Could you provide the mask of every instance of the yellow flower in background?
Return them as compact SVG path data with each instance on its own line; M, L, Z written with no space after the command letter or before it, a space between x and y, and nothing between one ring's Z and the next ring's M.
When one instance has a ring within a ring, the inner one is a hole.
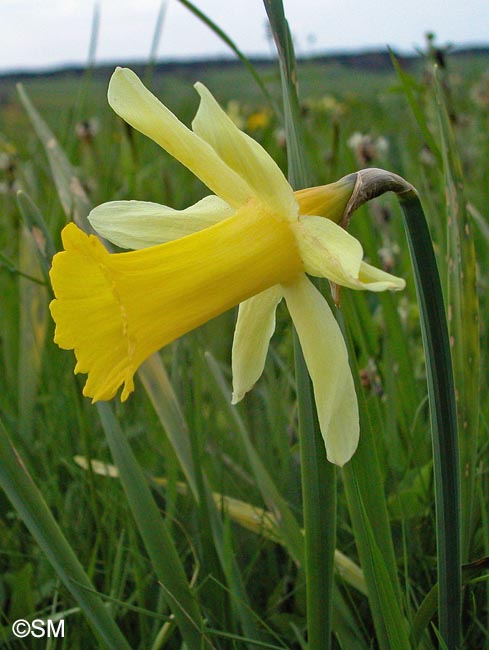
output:
M250 131L254 131L268 126L271 120L271 116L270 112L266 109L262 109L253 112L248 116L247 121L247 127Z
M201 179L213 193L185 210L176 210L154 203L138 201L117 201L99 205L88 217L96 232L119 246L138 250L110 255L96 236L87 235L71 223L62 232L64 251L55 255L50 275L55 297L49 308L56 323L55 342L64 349L74 349L77 360L75 372L89 373L83 392L95 401L111 399L122 385L122 401L134 390L133 374L146 358L178 337L232 307L240 304L233 346L233 402L239 401L253 386L263 371L269 341L275 326L275 309L284 296L299 337L313 385L319 421L329 460L342 466L350 458L357 446L359 430L358 409L345 343L329 306L305 274L320 276L346 287L376 291L404 288L404 281L364 263L361 244L337 224L353 191L354 175L335 183L294 193L278 166L258 143L238 129L202 84L195 84L201 101L190 130L150 93L131 70L117 68L110 81L108 99L115 112L135 128L152 139Z

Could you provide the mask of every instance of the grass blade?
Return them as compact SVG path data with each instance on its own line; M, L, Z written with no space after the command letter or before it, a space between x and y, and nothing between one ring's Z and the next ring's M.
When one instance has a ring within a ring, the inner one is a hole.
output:
M48 272L52 257L54 256L56 250L46 223L42 213L32 200L29 195L22 191L17 192L17 202L24 224L31 234L37 247L37 251L40 260L43 265L44 274L46 279L48 278Z
M199 608L187 581L184 569L165 523L152 496L143 473L119 425L107 403L99 403L97 407L110 449L119 472L129 505L158 579L165 592L165 599L169 604L181 633L190 648L213 647L210 641L205 635Z
M161 422L177 456L184 474L189 484L194 497L198 502L199 496L188 428L174 391L162 361L158 354L154 354L143 363L138 372L148 396Z
M156 22L151 45L149 57L144 77L144 82L146 86L151 86L154 68L157 60L158 50L168 5L167 0L162 0L159 10Z
M63 209L67 218L72 218L79 227L86 231L90 230L86 219L91 207L85 192L68 158L55 137L30 100L22 85L18 84L17 89L22 103L27 112L35 130L44 147L51 169L52 174Z
M477 275L474 239L464 191L464 180L454 135L448 114L443 92L437 75L435 75L435 91L441 140L447 215L447 245L448 273L447 294L448 322L453 360L457 402L458 427L460 435L460 460L463 471L461 475L462 531L462 562L469 559L476 520L474 515L476 498L475 485L479 437L479 383L480 375L479 308L477 289Z
M308 167L304 152L305 151L297 86L297 77L296 64L292 39L285 16L282 0L263 0L266 9L275 43L278 51L282 88L282 95L287 148L288 179L294 189L303 188L312 185L311 172Z
M19 279L20 307L19 330L18 408L19 433L25 439L32 440L35 415L34 409L39 385L43 349L47 328L48 300L48 289L43 283L43 270L40 264L40 259L36 252L36 246L27 228L23 227L20 232L20 244L19 267L22 274ZM25 276L33 276L38 282L29 281Z
M441 163L441 154L438 146L428 127L424 113L415 95L416 82L412 79L410 75L404 72L392 51L390 51L391 60L400 81L405 94L417 123L426 144L439 163Z
M271 512L242 500L212 491L212 498L217 508L225 512L234 521L244 528L264 537L278 544L284 545L283 540L277 534L278 526L277 517ZM342 579L363 594L367 595L367 589L361 569L349 558L336 549L335 554L335 569L341 575ZM93 459L89 461L83 456L76 456L74 459L77 464L84 469L90 468L95 474L112 478L119 478L118 467ZM177 482L176 489L181 494L188 494L189 489L186 483ZM164 477L153 477L152 481L156 484L165 487L170 482Z
M356 365L352 341L347 330L343 327L352 365L352 373L356 383L356 391L359 402L360 424L361 433L358 448L350 462L341 470L345 487L348 507L354 530L356 543L367 587L369 602L379 646L384 650L395 648L408 648L407 634L402 632L405 628L400 603L402 602L395 555L383 486L382 474L376 448L375 433L371 424L364 393L359 381L359 370ZM395 623L396 630L390 630L389 620ZM401 645L393 645L394 637Z
M176 454L203 522L201 539L202 553L207 564L211 565L214 555L218 557L222 570L226 577L232 592L236 597L235 604L244 630L249 638L256 638L258 633L251 615L245 588L235 557L228 557L225 550L223 524L218 515L218 506L211 494L201 464L194 462L191 438L187 424L159 354L155 354L147 360L139 370L139 374L149 397ZM206 520L210 525L206 525Z
M278 524L277 533L293 558L300 565L304 565L304 540L298 523L285 500L279 492L265 465L253 446L248 433L237 408L231 405L230 393L217 363L210 353L206 353L206 358L213 378L220 391L223 402L227 406L230 416L237 426L237 432L243 448L256 480L263 499L269 510L275 514Z
M20 458L11 443L2 421L0 419L0 484L22 519L64 584L78 603L99 637L108 649L119 648L123 650L129 650L130 647L85 573L76 556L63 534L39 491L28 474Z

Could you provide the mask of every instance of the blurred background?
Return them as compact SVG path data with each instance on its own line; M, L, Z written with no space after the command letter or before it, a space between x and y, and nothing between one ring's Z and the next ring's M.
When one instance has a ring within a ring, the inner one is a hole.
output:
M0 5L0 71L49 68L86 62L94 12L97 7L100 15L96 57L99 62L147 60L159 12L164 12L164 31L157 49L158 58L165 60L229 56L229 49L215 34L202 28L201 22L176 0L101 0L97 3L74 0L1 0ZM296 52L299 56L328 52L390 47L407 54L423 46L425 32L434 31L441 42L464 46L486 44L488 40L489 12L485 0L469 0L462 3L457 0L414 0L356 2L349 0L340 3L323 0L287 0L284 4L295 42ZM267 31L265 11L261 0L205 0L198 3L199 9L216 22L246 55L270 55L273 51Z

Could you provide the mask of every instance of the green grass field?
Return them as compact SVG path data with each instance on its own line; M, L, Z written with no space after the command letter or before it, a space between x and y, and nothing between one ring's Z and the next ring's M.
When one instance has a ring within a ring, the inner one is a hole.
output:
M238 407L230 405L230 360L235 311L226 313L164 348L138 375L135 392L123 405L116 399L100 410L82 396L83 376L73 374L74 355L55 346L48 304L52 296L47 276L51 243L59 250L61 229L74 214L83 221L90 207L114 199L140 199L183 208L207 194L206 188L181 165L114 115L106 101L108 75L92 72L26 79L22 87L51 134L24 108L12 80L0 80L0 316L2 479L0 498L0 646L7 648L122 648L120 633L132 649L182 648L186 635L162 578L171 548L177 553L205 628L203 648L306 648L306 570L303 564L301 474L291 322L282 305L263 377ZM394 70L376 72L321 62L301 62L298 73L306 156L316 185L324 184L363 167L381 167L403 176L418 189L429 225L447 307L459 421L462 509L460 529L462 562L467 566L463 572L463 648L489 648L488 566L489 542L487 351L489 204L489 59L482 54L469 57L449 56L436 91L431 60L421 58L402 81ZM362 242L367 260L407 280L406 290L395 294L342 291L340 317L346 329L362 415L362 444L353 461L336 473L337 507L335 573L332 606L332 649L356 650L439 647L436 593L437 560L432 447L424 354L414 277L399 205L391 194L360 207L349 229ZM287 162L280 111L281 94L278 67L271 65L257 68L272 99L271 105L245 68L212 66L171 72L146 71L151 90L188 125L198 106L192 84L200 79L286 171ZM65 638L16 639L11 632L15 619L53 619L54 615L65 620ZM44 508L50 511L99 597L73 570ZM161 515L151 541L141 533L140 522L150 499ZM8 437L37 489L9 472ZM355 132L370 136L370 144L354 147L348 142ZM133 487L122 486L115 464ZM84 190L77 194L74 176Z

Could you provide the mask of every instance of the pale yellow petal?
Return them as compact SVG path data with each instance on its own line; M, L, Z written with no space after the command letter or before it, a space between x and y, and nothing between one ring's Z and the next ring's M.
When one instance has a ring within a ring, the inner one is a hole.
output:
M312 216L302 218L293 226L306 272L313 276L324 277L339 285L353 289L360 290L383 291L388 289L393 290L402 290L405 286L404 280L376 268L362 261L363 250L359 241L338 225L327 219Z
M259 143L241 131L221 108L207 88L198 82L195 87L201 98L198 111L192 123L193 130L203 139L209 143L221 159L241 177L245 180L257 198L271 207L278 213L285 217L295 218L298 213L298 207L294 197L292 189L277 164Z
M270 339L275 329L275 316L276 308L283 295L283 289L277 285L241 303L239 309L233 343L232 356L233 392L232 403L235 404L241 400L248 391L252 388L263 372Z
M315 216L301 218L294 226L301 256L303 260L306 272L314 276L325 277L334 282L343 286L350 286L358 278L363 254L363 250L359 241L342 228L330 220Z
M358 281L358 286L353 288L364 289L377 292L387 290L404 290L406 283L404 279L390 274L366 263L362 262L360 269Z
M152 202L134 201L114 201L105 203L98 206L91 211L88 218L95 231L104 238L122 248L139 249L178 239L213 225L234 214L234 209L216 196L212 195L183 210L178 210Z
M358 405L348 359L347 349L339 327L326 301L308 279L303 274L298 281L284 287L284 294L288 308L297 331L304 357L312 380L319 423L324 440L328 459L332 462L341 466L349 460L357 447L359 436L359 422Z
M108 93L108 101L115 112L129 124L142 133L152 139L189 169L217 195L233 207L239 207L249 199L252 193L246 182L222 160L213 148L185 125L146 88L134 72L126 68L117 68L111 77Z

